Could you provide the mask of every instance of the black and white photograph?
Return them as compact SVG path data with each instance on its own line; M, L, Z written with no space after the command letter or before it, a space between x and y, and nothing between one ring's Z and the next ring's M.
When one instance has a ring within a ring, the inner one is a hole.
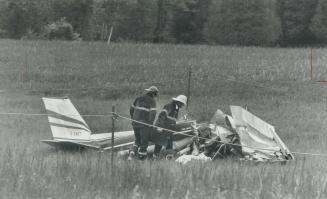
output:
M327 0L0 0L0 198L9 199L212 199L322 199L327 197L327 100Z

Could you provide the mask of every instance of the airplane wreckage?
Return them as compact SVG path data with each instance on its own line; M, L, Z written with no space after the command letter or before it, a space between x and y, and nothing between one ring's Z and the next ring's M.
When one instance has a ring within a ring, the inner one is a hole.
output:
M198 124L193 120L185 120L177 122L173 130L170 131L173 139L173 150L162 150L163 157L167 159L176 159L177 162L185 163L193 159L204 160L212 160L224 158L232 156L244 160L250 160L266 162L286 161L294 159L294 157L275 131L274 127L248 111L239 106L230 106L231 112L231 116L217 110L210 122L206 123ZM42 98L46 109L48 113L48 119L52 133L53 140L42 140L40 141L55 147L66 148L80 147L91 148L103 151L115 149L122 156L128 156L128 152L127 147L134 143L134 135L133 131L123 131L114 133L114 146L111 146L112 133L93 134L87 124L71 102L69 98L66 97L62 98ZM162 131L157 131L153 125L153 133L158 139L158 144L162 144L167 141L167 136L163 135ZM154 145L149 145L148 150L149 154L153 153Z

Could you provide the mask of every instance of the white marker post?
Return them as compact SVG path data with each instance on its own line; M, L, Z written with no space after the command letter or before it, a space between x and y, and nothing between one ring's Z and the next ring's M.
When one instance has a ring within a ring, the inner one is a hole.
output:
M113 31L113 26L111 26L111 27L108 39L107 44L110 45L112 35Z

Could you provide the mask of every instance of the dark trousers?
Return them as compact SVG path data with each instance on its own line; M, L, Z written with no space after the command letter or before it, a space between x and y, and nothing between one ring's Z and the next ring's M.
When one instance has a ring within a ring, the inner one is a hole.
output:
M130 151L133 151L135 155L137 153L140 146L140 134L141 128L137 127L133 127L134 135L135 138L133 146L130 148Z
M141 141L140 133L142 129L143 128L137 127L135 128L133 127L135 139L134 146L136 146L138 148L140 145L140 141L141 143L140 139Z
M135 145L139 146L138 147L138 152L139 156L146 156L147 154L147 150L150 139L151 133L151 128L146 126L142 127L134 128L135 140Z
M169 150L173 148L173 140L172 136L168 136L167 140L166 149L167 150ZM162 148L162 145L156 144L155 143L154 154L159 154Z

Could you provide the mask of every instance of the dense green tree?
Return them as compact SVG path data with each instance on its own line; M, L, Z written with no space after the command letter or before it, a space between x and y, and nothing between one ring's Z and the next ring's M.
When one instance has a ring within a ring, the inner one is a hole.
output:
M158 43L160 43L164 41L164 33L166 25L167 17L167 4L166 0L157 0L157 11L156 26L153 34L154 34L153 42Z
M23 6L23 2L21 1L13 1L11 2L7 2L7 6L4 9L4 13L6 13L6 15L4 21L4 27L6 30L6 32L9 37L18 39L25 35L27 33L28 25L29 25L26 17L27 13L26 9Z
M184 1L177 1L174 11L174 21L172 30L174 36L178 42L187 43L196 43L203 42L205 39L203 35L204 24L206 23L208 17L208 13L209 7L211 0L186 0Z
M317 39L322 42L325 43L327 42L327 0L319 0L318 7L317 7L315 15L312 21L312 23L310 29Z
M107 40L113 27L112 41L152 42L158 43L165 42L188 43L213 43L225 45L246 45L271 46L280 44L286 46L315 44L316 42L327 43L327 0L0 0L0 37L8 37L17 39L24 38L49 38L49 27L53 27L65 17L67 23L72 25L74 32L79 33L83 40Z
M107 36L107 33L105 29L105 18L106 14L105 13L105 9L103 1L95 0L94 0L93 7L93 13L91 19L90 26L92 38L92 40L105 40Z
M156 43L172 43L176 42L176 39L173 34L174 16L174 10L176 5L176 1L172 0L157 0L157 6L156 13L157 11L156 20L156 25L153 34L154 35L153 42Z
M282 45L306 45L314 42L315 40L314 34L311 32L310 27L311 21L316 10L318 0L277 0L277 5L278 15L281 21L282 33L280 40Z
M226 45L262 45L262 46L274 44L278 37L280 29L278 21L275 15L274 0L222 0L220 1L215 1L211 7L210 16L206 28L206 34L209 40L216 43Z
M137 2L134 10L129 14L133 15L131 17L132 21L131 28L131 32L133 33L133 37L132 40L144 42L152 42L153 40L153 36L154 30L156 26L156 18L157 12L156 2L152 0L137 0Z
M55 0L53 1L52 2L52 15L53 21L56 21L64 17L72 25L75 31L79 33L84 40L88 40L92 39L91 21L93 12L93 0Z
M52 40L75 40L79 39L78 34L75 34L73 28L71 24L67 22L65 18L61 18L61 19L56 21L53 23L49 24L45 27L44 36L46 38Z
M106 0L104 4L105 12L105 27L107 30L108 34L111 27L113 27L114 32L113 30L112 40L116 41L125 40L130 40L135 37L134 36L132 31L133 21L133 16L132 14L136 7L137 1L135 0Z
M41 0L11 0L3 3L1 9L1 15L2 27L5 31L8 37L15 38L17 39L27 35L28 34L32 34L39 35L42 33L44 25L48 22L48 14L49 8L45 2Z
M152 0L106 0L104 5L105 9L105 28L108 36L108 34L113 26L113 30L112 40L127 40L145 42L152 42L153 38L153 33L155 28L156 22L156 2Z

